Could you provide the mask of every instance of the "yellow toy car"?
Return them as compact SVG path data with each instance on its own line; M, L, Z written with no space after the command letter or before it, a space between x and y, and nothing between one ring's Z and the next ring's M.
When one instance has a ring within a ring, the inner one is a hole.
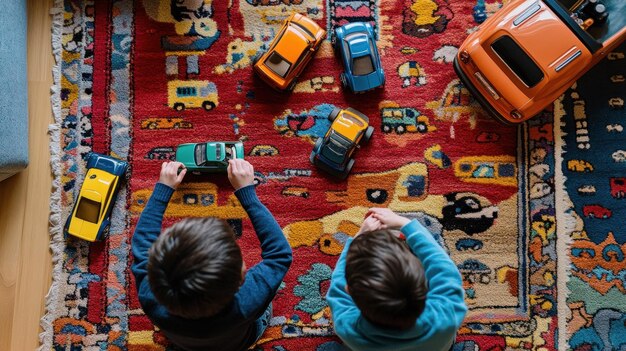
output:
M295 13L286 19L278 33L272 42L269 49L257 59L253 67L257 74L267 83L274 88L281 91L286 90L291 91L295 87L297 79L302 72L304 68L313 57L326 35L326 31L313 21L305 16Z
M87 173L71 213L66 222L64 229L65 235L69 234L88 241L100 240L109 230L110 224L110 216L122 178L126 173L129 163L111 157L95 153L91 153L88 157L87 166Z
M346 178L351 170L355 162L352 156L354 152L358 147L361 142L365 143L369 141L374 131L373 127L369 125L369 118L355 109L349 108L343 110L336 107L328 117L332 124L324 137L318 138L310 156L310 162L327 172L342 179Z

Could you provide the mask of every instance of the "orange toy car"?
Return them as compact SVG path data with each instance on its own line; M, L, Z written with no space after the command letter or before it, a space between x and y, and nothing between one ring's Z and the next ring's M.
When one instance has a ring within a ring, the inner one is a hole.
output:
M512 0L480 26L478 31L471 34L462 44L454 61L455 71L465 85L490 115L508 123L520 123L536 115L562 94L583 74L626 39L626 0Z
M312 58L326 36L326 31L310 19L302 15L295 13L286 19L278 33L272 42L268 51L259 57L254 64L254 69L263 80L274 88L282 91L285 90L291 91L295 87L297 78L302 72L304 68Z

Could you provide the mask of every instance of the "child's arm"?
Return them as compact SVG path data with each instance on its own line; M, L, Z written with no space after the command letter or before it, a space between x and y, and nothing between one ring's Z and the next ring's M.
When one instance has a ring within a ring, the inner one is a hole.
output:
M183 165L177 162L163 163L159 181L155 186L154 190L137 223L132 239L133 263L131 269L135 277L136 284L138 291L147 274L148 251L161 232L163 215L173 192L185 175L186 169L177 174L178 169Z
M262 261L258 264L250 268L246 274L245 279L238 293L239 302L242 313L247 316L253 316L260 315L274 297L292 261L292 250L283 233L281 228L267 208L259 201L253 185L254 173L253 167L246 161L238 159L229 160L228 175L232 185L236 189L235 194L248 214L260 243L262 251L261 255Z
M427 305L440 308L442 313L441 318L445 315L451 317L457 329L461 325L467 310L464 300L464 291L462 287L462 281L460 273L454 263L439 244L435 241L431 233L421 224L416 220L412 220L401 228L402 233L406 236L407 243L413 252L421 261L423 265L428 283L429 290L427 294L426 301ZM452 315L448 314L452 311Z
M243 314L261 312L273 298L292 262L292 250L280 227L270 212L258 199L253 184L236 190L235 194L248 214L261 245L261 253L262 261L248 270L245 280L239 291L242 298L241 305Z

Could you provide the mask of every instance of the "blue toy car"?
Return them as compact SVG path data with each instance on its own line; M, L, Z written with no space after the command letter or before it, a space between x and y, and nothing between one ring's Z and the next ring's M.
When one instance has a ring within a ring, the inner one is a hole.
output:
M353 22L335 29L335 33L331 39L335 51L340 53L345 72L341 74L340 78L343 88L347 87L356 93L362 92L383 86L385 82L385 78L379 55L374 38L374 31L371 24L363 22Z
M79 193L74 203L74 207L66 222L64 229L65 234L69 234L90 241L100 240L109 231L111 212L121 184L125 179L128 163L112 157L91 152L87 159L87 172Z

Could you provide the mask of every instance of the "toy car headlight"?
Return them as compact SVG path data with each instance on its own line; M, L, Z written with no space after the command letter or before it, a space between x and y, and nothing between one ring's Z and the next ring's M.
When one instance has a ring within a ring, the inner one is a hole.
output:
M470 60L470 56L468 52L464 50L459 55L459 57L462 62L467 64Z

